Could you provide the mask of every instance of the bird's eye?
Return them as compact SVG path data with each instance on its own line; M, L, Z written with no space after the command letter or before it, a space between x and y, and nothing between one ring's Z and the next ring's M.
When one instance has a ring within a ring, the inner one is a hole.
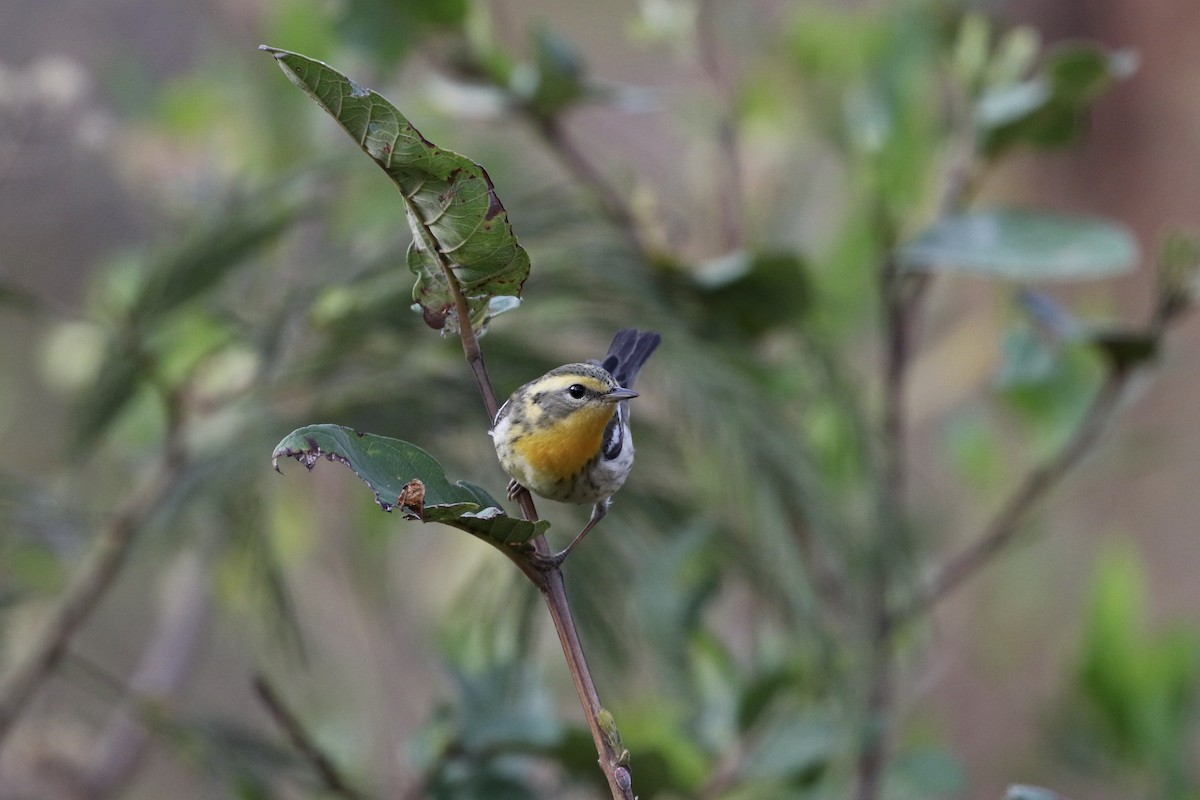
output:
M586 394L587 390L583 385L577 384L573 384L567 388L567 392L573 399L582 399Z

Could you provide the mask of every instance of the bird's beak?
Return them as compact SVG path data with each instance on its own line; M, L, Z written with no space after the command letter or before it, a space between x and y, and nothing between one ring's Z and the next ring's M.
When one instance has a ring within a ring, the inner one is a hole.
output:
M621 388L617 388L600 397L600 399L611 402L615 402L633 398L639 396L638 392L629 389Z

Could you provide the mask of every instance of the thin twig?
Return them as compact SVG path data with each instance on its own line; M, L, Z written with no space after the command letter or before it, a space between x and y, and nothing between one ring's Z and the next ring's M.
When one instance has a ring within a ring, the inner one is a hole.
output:
M636 253L645 260L652 255L634 213L627 203L573 143L557 118L547 118L534 117L532 121L536 130L559 159L570 171L578 181L589 189L597 200L604 215L622 234Z
M722 106L717 122L716 133L717 144L722 160L724 178L716 193L721 217L722 247L727 253L741 246L743 235L743 207L744 203L742 167L739 149L739 135L732 88L730 82L722 68L716 34L718 26L715 19L714 0L703 0L699 6L697 16L697 54L701 65L719 94Z
M1056 486L1092 447L1119 406L1130 374L1127 370L1112 369L1098 390L1088 411L1070 437L1055 454L1029 472L977 537L962 550L950 558L935 572L932 580L907 606L892 614L894 624L903 623L930 609L962 585L985 566L1013 540L1030 509Z
M556 564L549 566L536 566L526 555L511 548L500 548L540 590L547 605L598 752L600 765L606 777L614 800L635 800L629 771L600 725L599 718L602 708L572 615L560 567ZM447 258L437 248L431 232L426 231L432 248L438 259L454 299L463 350L475 376L489 414L489 419L494 419L500 409L483 361L483 355L471 325L466 298ZM525 519L532 522L539 519L529 492L522 489L517 498ZM534 539L535 553L547 557L551 552L543 534Z
M15 723L40 686L49 678L67 652L69 641L95 610L124 565L136 535L150 515L161 502L187 463L177 435L169 435L163 464L154 470L154 475L133 494L100 535L87 560L74 577L47 621L38 632L34 641L0 682L0 749Z
M865 705L865 723L856 760L856 797L860 800L873 800L879 795L883 773L888 757L887 716L892 702L893 684L892 642L888 622L888 603L893 561L889 556L896 551L907 517L905 496L906 418L905 386L909 359L909 334L915 306L905 301L904 278L895 251L895 236L892 222L880 203L875 210L875 225L886 253L878 278L883 321L882 336L882 365L883 405L881 426L879 511L878 534L868 561L867 631L868 665Z
M866 726L856 765L857 800L874 800L879 796L888 755L887 714L892 702L894 676L893 651L893 616L889 608L890 552L896 547L895 534L903 534L907 523L906 475L907 471L907 413L906 390L916 321L933 278L931 273L904 273L896 252L897 232L883 207L876 208L876 221L887 253L880 270L880 299L883 318L882 367L883 397L881 459L880 541L871 561L868 615L870 619L869 669L866 704ZM973 129L966 123L956 158L952 160L937 206L938 218L956 214L966 205L976 188L979 175L975 160Z
M877 587L872 590L870 611L873 627L870 632L869 675L865 708L866 712L856 766L856 785L855 796L860 800L872 800L880 795L884 770L889 757L888 716L892 703L894 688L893 642L886 609L886 589Z
M163 597L155 632L137 669L127 685L125 701L112 715L96 747L97 755L92 762L79 776L80 795L92 800L109 797L119 792L133 775L144 758L150 739L150 724L146 719L148 706L160 710L178 691L195 661L194 657L206 626L211 597L205 570L206 557L190 549L178 557L174 568L167 571L160 588Z
M349 784L332 760L315 741L298 718L287 706L265 675L257 674L253 679L254 690L272 719L302 756L309 762L327 790L336 796L349 800L364 800L366 795Z

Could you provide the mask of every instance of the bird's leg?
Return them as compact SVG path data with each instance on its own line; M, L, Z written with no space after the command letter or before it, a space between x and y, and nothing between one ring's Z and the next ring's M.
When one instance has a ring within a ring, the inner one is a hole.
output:
M552 556L536 558L538 565L547 568L560 566L568 555L605 516L611 502L611 498L604 498L593 506L591 517L588 522L583 528L565 548Z
M514 477L507 483L507 498L510 500L515 500L517 496L523 488Z

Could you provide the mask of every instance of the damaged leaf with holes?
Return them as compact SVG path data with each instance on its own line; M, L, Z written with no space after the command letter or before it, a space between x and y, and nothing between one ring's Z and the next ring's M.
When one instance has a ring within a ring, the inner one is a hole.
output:
M281 458L293 458L311 470L322 458L346 465L374 491L376 501L384 511L399 510L408 518L426 522L439 522L465 531L495 544L504 546L523 545L545 532L550 524L543 521L535 523L507 516L498 502L483 488L464 481L450 482L440 464L426 451L408 442L383 436L361 433L346 427L330 424L316 424L297 429L283 439L274 449L273 461L277 470Z
M528 254L516 239L506 212L485 169L470 159L430 143L391 103L375 92L365 88L325 64L301 55L264 46L288 77L332 117L385 172L400 191L413 237L406 263L417 278L412 296L426 323L434 329L457 332L459 323L454 294L447 271L452 272L464 295L471 326L478 334L484 331L490 318L517 305L530 265Z

